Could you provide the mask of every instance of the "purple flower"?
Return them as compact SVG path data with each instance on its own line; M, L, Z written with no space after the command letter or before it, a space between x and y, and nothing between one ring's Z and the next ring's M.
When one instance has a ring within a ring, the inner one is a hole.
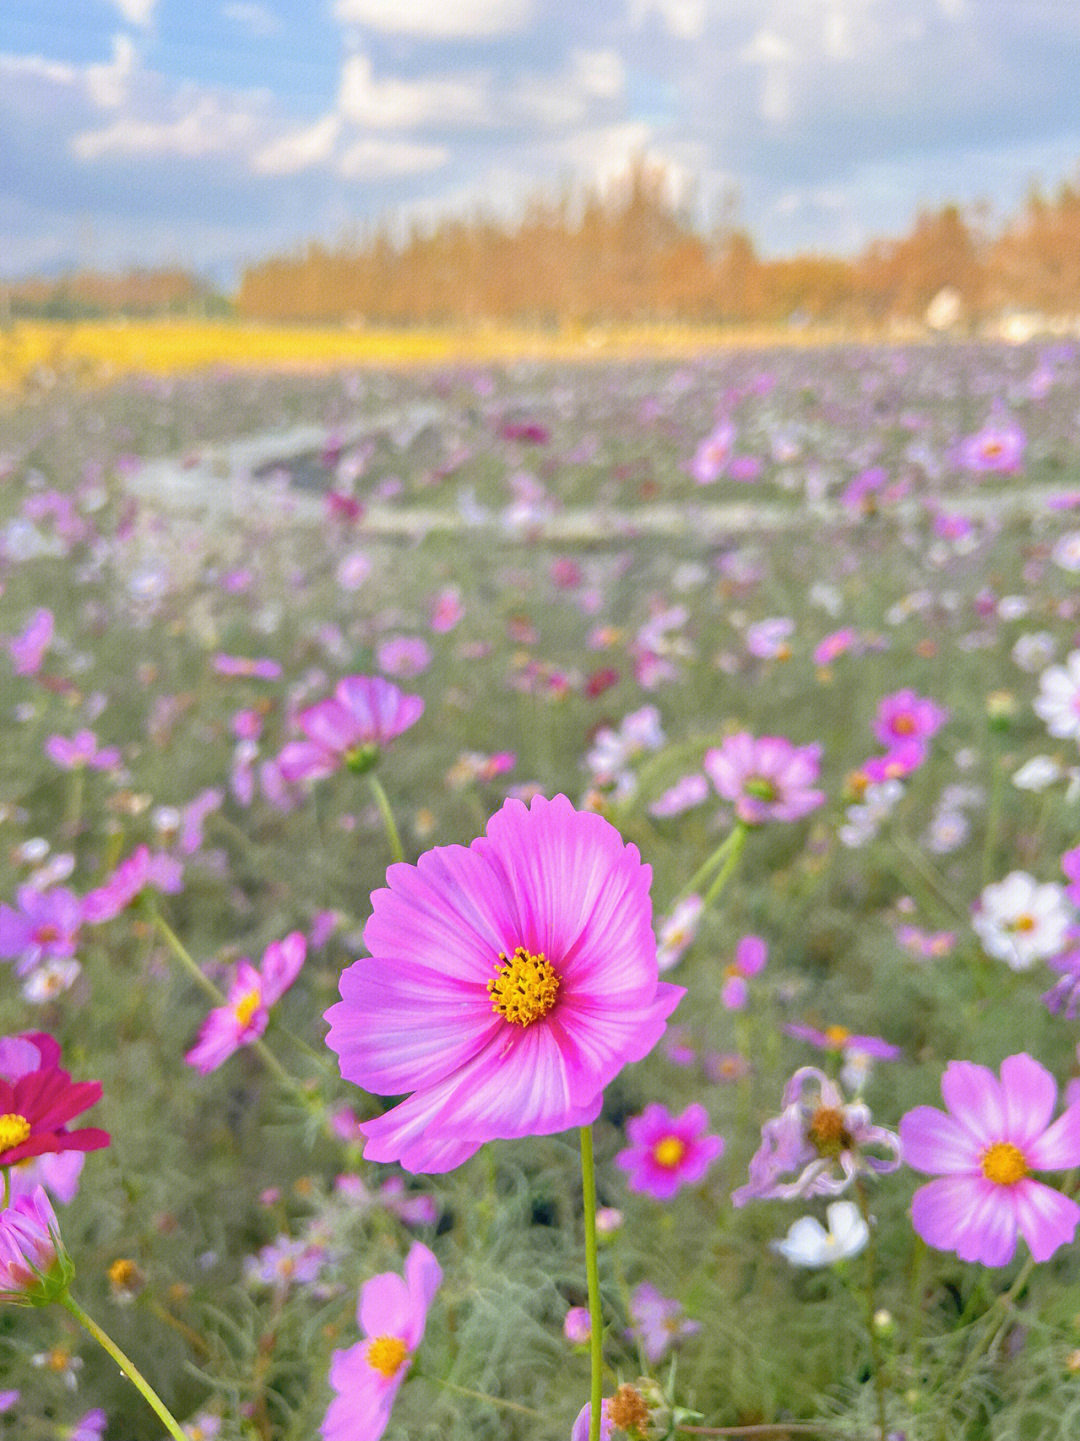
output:
M570 1441L589 1441L591 1422L591 1402L586 1402L576 1418L572 1428ZM612 1398L602 1398L601 1407L601 1418L599 1432L599 1441L613 1441L614 1425L610 1412Z
M1044 1261L1073 1239L1080 1216L1078 1203L1032 1178L1034 1171L1070 1169L1080 1163L1080 1103L1073 1104L1051 1124L1058 1088L1051 1074L1024 1052L1004 1059L998 1080L988 1068L970 1062L951 1061L940 1082L947 1111L919 1105L901 1118L900 1129L904 1160L917 1170L939 1177L914 1193L911 1218L916 1232L933 1248L955 1252L963 1260L994 1266L1006 1265L1014 1255L1018 1233L1023 1236L1035 1261Z
M700 1323L684 1318L683 1307L679 1301L662 1296L649 1282L642 1282L634 1291L631 1298L632 1333L640 1342L647 1361L651 1364L659 1363L665 1358L677 1341L701 1330Z
M397 687L382 678L357 675L344 678L338 682L333 697L322 700L301 712L297 721L307 740L291 742L282 749L277 764L281 775L287 782L325 778L344 765L355 770L368 769L377 760L380 749L418 721L424 710L422 697L403 694Z
M30 885L22 885L16 891L17 909L0 903L0 959L16 960L16 975L24 976L47 958L67 958L74 955L83 914L82 902L69 890L60 886L43 892Z
M121 761L120 750L114 746L99 748L96 734L85 728L71 738L58 735L51 736L46 740L44 748L46 755L57 764L69 770L88 766L98 770L111 770L119 767Z
M691 1104L678 1116L673 1116L661 1103L649 1103L641 1114L627 1122L627 1135L632 1144L615 1155L615 1164L626 1173L629 1190L650 1195L659 1200L669 1200L685 1185L700 1181L714 1160L722 1154L724 1143L720 1136L704 1134L710 1121L704 1107L699 1104Z
M852 1052L876 1059L897 1060L902 1054L901 1048L875 1036L856 1034L839 1025L830 1025L823 1030L799 1023L790 1023L782 1027L787 1034L806 1041L822 1050L835 1052L845 1056Z
M431 652L426 642L420 637L397 636L389 638L379 644L376 650L376 664L385 674L403 678L411 678L425 671L431 663Z
M964 438L958 448L958 461L963 468L979 473L992 472L1013 474L1021 469L1026 442L1025 432L1014 419L991 419L977 432Z
M818 1195L839 1196L860 1172L887 1173L900 1166L900 1139L893 1133L872 1123L870 1111L862 1101L846 1102L839 1087L817 1068L803 1067L796 1071L784 1089L782 1115L766 1122L762 1129L762 1144L749 1163L749 1183L732 1193L732 1203L738 1207L754 1199L794 1199ZM867 1153L867 1146L879 1148L885 1155Z
M283 1294L293 1285L305 1285L315 1280L327 1259L325 1248L310 1241L281 1235L254 1255L246 1258L244 1266L245 1277L249 1282L269 1286Z
M196 1044L185 1056L185 1061L204 1075L218 1067L239 1048L249 1044L263 1034L268 1023L269 1009L293 983L305 960L307 943L302 932L292 932L282 940L272 942L264 953L261 970L257 971L248 960L240 960L225 1006L211 1010L200 1031Z
M705 802L709 793L707 778L699 773L692 773L684 776L669 788L648 807L650 814L658 818L670 818Z
M721 746L709 750L704 757L704 767L719 795L735 803L737 817L746 824L757 825L769 820L794 821L823 803L825 793L812 787L819 775L821 744L797 747L785 738L768 736L756 738L744 731L725 738Z
M283 673L281 664L271 658L248 658L219 653L214 656L212 664L216 673L228 678L238 678L272 680L280 679Z
M102 1441L107 1424L107 1414L102 1408L93 1408L76 1421L70 1429L65 1433L65 1441Z
M767 963L768 951L765 941L757 935L748 935L741 938L736 945L734 961L725 968L723 985L721 991L721 1002L726 1009L737 1011L745 1008L748 995L746 980L759 973Z
M714 483L720 478L731 457L735 434L734 426L725 421L716 426L713 431L700 442L690 463L690 472L695 481L701 485Z
M35 612L22 632L9 638L8 647L16 675L35 675L40 668L45 653L52 641L55 625L52 612L44 607Z

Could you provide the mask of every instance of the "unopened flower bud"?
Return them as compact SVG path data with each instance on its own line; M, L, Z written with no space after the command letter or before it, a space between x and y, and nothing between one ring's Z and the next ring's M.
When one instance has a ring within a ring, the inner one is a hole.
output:
M57 1220L44 1189L38 1185L32 1194L18 1197L8 1208L0 1213L0 1300L25 1305L42 1306L58 1301L66 1292L74 1275L74 1266L63 1245Z

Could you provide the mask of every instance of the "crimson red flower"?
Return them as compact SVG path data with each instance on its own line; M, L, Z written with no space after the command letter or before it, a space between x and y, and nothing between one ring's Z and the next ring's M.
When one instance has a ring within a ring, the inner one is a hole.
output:
M73 1082L69 1073L59 1067L60 1047L54 1038L46 1033L28 1033L20 1036L0 1038L0 1077L11 1076L11 1080L0 1078L0 1167L6 1167L24 1159L50 1153L96 1150L110 1144L110 1133L95 1127L69 1131L65 1123L97 1102L103 1093L100 1081Z

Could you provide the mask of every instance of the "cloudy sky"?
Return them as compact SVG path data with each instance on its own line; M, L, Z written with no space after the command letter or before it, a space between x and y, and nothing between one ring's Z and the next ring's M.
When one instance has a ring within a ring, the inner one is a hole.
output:
M11 276L73 264L112 268L132 263L182 263L229 283L245 262L314 237L332 240L364 222L484 208L509 215L528 195L575 180L605 183L640 151L662 162L704 219L717 219L737 194L739 219L770 255L814 247L853 252L872 235L903 232L919 204L982 200L1000 217L1018 205L1033 177L1055 183L1080 166L1080 0L0 0L0 274Z

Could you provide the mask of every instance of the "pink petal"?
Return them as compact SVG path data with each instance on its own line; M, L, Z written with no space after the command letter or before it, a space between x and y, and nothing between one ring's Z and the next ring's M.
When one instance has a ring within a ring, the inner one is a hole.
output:
M941 1081L942 1092L947 1108L954 1116L976 1139L984 1144L1004 1139L1006 1122L1004 1102L998 1080L988 1068L968 1061L951 1061L946 1068Z
M1056 1191L1034 1180L1025 1179L1010 1188L1020 1231L1028 1245L1034 1260L1040 1262L1047 1260L1062 1246L1072 1242L1080 1216L1080 1205Z
M970 1133L951 1115L929 1106L919 1106L902 1116L899 1127L904 1162L917 1170L933 1174L969 1174L978 1169L980 1146L975 1143Z
M916 1191L912 1203L912 1221L915 1230L928 1244L938 1249L954 1251L964 1260L994 1266L1005 1265L1014 1255L1016 1238L1016 1216L1005 1187L999 1187L972 1177L948 1176L934 1181Z
M411 1315L410 1295L405 1280L395 1272L387 1272L372 1277L364 1283L360 1294L357 1317L361 1329L367 1337L389 1336L404 1337L408 1328Z
M1053 1113L1057 1095L1057 1085L1049 1071L1024 1052L1006 1058L1000 1067L1001 1088L1006 1118L1005 1137L1026 1153L1029 1145L1046 1130Z
M1080 1165L1080 1104L1069 1107L1047 1130L1023 1147L1025 1157L1033 1170L1064 1170Z

